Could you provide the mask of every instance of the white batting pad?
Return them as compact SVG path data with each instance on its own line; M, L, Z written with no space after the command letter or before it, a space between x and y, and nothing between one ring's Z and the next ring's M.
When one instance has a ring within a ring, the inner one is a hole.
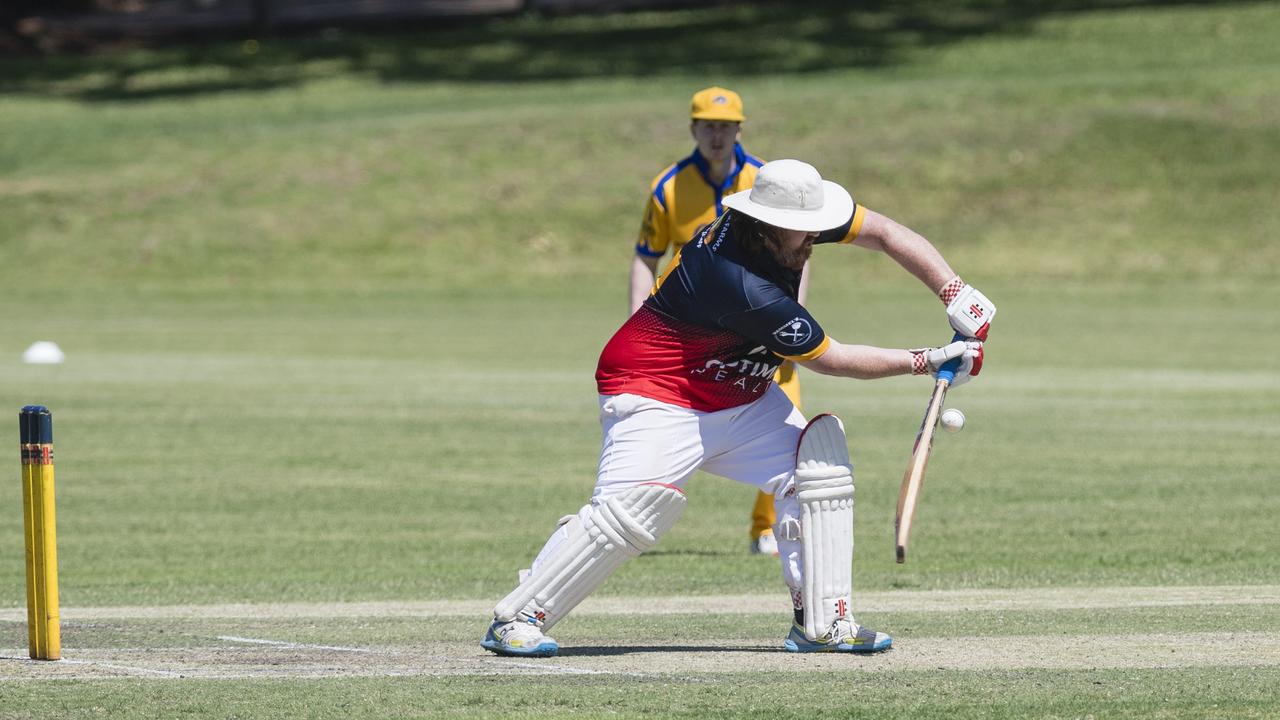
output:
M677 522L686 504L684 493L674 487L656 483L646 483L612 496L573 517L561 529L566 535L521 583L518 587L494 608L495 619L512 621L522 612L541 620L543 630L547 631L605 581L623 562L648 550Z
M851 594L853 537L853 475L843 425L835 415L824 414L814 418L802 434L797 451L796 488L800 512L801 538L803 554L803 599L806 637L816 641L827 633L836 619L849 617Z

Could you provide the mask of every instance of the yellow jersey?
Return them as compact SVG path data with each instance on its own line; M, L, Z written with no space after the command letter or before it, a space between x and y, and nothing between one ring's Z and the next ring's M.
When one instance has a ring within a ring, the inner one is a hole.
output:
M637 254L648 257L661 257L670 249L677 251L692 238L701 227L714 221L724 210L721 204L723 197L752 187L758 170L763 161L747 153L740 144L735 143L735 169L719 186L713 184L708 177L709 165L696 148L692 154L667 168L653 180L636 247Z

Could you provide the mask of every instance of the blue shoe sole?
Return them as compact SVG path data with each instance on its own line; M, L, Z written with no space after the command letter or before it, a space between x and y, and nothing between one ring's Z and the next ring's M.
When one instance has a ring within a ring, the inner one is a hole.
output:
M510 648L505 646L499 640L486 637L480 644L482 648L500 655L514 657L552 657L558 652L558 645L553 642L544 642L533 648L525 649Z
M883 642L868 647L864 646L840 645L825 645L806 641L802 644L789 637L784 642L784 650L795 653L835 653L868 654L879 652L890 649L892 645L892 638L888 638Z

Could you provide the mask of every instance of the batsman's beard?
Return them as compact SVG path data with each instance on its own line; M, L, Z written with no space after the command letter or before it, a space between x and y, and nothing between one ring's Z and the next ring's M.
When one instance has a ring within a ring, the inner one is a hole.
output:
M775 258L782 266L795 271L801 271L812 253L814 237L810 234L799 246L787 247L786 242L773 235L768 235L766 241Z

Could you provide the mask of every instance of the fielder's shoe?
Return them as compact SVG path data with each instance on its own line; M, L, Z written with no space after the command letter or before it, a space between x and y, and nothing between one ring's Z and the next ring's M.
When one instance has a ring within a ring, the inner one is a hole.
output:
M750 553L775 557L779 556L779 548L775 537L772 532L767 532L750 541Z
M890 649L893 640L889 635L859 626L850 620L840 619L835 622L829 632L822 638L816 641L809 640L805 635L803 627L794 623L788 636L784 642L784 648L790 652L802 653L821 652L872 653Z
M505 622L495 620L488 630L480 646L499 655L522 657L552 657L558 652L558 644L551 638L543 635L536 622L532 619L519 618L513 621Z

